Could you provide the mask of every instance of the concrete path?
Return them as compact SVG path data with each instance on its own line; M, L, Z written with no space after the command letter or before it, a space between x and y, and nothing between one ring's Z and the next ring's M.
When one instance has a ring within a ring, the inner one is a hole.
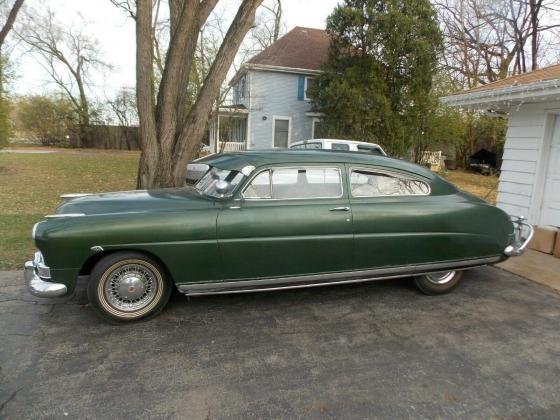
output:
M111 326L98 321L84 300L83 287L75 298L64 301L37 301L25 292L19 272L0 272L0 419L79 418L318 418L443 418L464 417L487 418L558 418L560 414L560 294L499 269L487 267L467 272L460 287L449 296L425 297L414 290L408 279L367 284L269 293L190 298L175 295L164 313L152 321L125 326Z
M521 256L509 259L499 264L498 267L533 281L549 287L560 292L560 258L556 258L551 255L529 249L527 249Z
M31 154L44 154L55 153L58 151L54 150L46 150L32 149L26 150L28 149L12 149L6 148L0 150L0 153L10 153Z

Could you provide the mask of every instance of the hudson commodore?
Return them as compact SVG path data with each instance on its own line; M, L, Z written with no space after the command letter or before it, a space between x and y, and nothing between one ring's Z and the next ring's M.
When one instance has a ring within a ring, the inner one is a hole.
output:
M462 191L425 168L396 159L360 153L312 150L283 151L252 151L214 155L199 160L186 172L193 185L180 188L95 194L69 194L55 212L34 226L32 234L37 250L34 260L25 263L25 277L31 294L42 297L64 296L73 293L78 275L89 275L87 292L91 305L101 317L108 321L127 322L151 317L164 309L174 286L185 295L197 295L261 291L318 286L411 276L420 291L429 295L447 293L456 287L464 269L498 262L521 253L532 235L532 228L521 218L512 219L501 210Z

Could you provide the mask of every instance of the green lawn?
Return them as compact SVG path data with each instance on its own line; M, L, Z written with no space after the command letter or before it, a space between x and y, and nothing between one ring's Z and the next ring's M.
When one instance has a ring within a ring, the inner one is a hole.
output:
M496 204L498 178L494 176L484 176L476 173L468 172L461 170L456 170L454 171L449 171L446 173L441 175L459 188L463 190L471 193L493 204Z
M56 153L43 154L17 153L0 153L0 269L9 269L20 268L25 260L32 256L34 248L30 238L32 226L46 214L53 213L60 201L59 196L64 193L79 192L97 192L134 189L138 157L138 153L132 152L62 150Z
M138 156L138 152L56 149L42 149L58 151L54 153L44 154L16 153L0 153L0 269L13 269L20 268L25 260L31 258L34 248L30 237L33 224L39 220L46 214L52 213L60 202L59 196L64 193L81 192L99 192L134 189ZM478 175L461 171L453 171L444 175L447 179L467 191L484 198L490 192L497 182L497 178ZM486 199L491 202L495 201L495 190Z

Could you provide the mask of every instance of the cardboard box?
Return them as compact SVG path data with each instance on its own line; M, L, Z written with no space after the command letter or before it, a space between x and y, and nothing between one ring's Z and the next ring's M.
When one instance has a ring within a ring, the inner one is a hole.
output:
M531 241L528 245L529 248L540 252L551 254L553 253L557 239L557 229L553 227L547 227L535 227L534 235Z
M553 254L556 258L560 258L560 229L557 233L556 237L555 246L553 252Z

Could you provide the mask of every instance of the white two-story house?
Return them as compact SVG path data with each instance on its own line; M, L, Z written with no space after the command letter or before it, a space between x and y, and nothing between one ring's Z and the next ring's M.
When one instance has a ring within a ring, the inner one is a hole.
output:
M230 83L233 93L233 105L222 106L210 126L210 147L212 152L254 149L287 148L291 143L317 137L319 130L319 115L311 111L307 90L312 84L328 54L329 40L324 30L296 27L269 47L245 63Z

